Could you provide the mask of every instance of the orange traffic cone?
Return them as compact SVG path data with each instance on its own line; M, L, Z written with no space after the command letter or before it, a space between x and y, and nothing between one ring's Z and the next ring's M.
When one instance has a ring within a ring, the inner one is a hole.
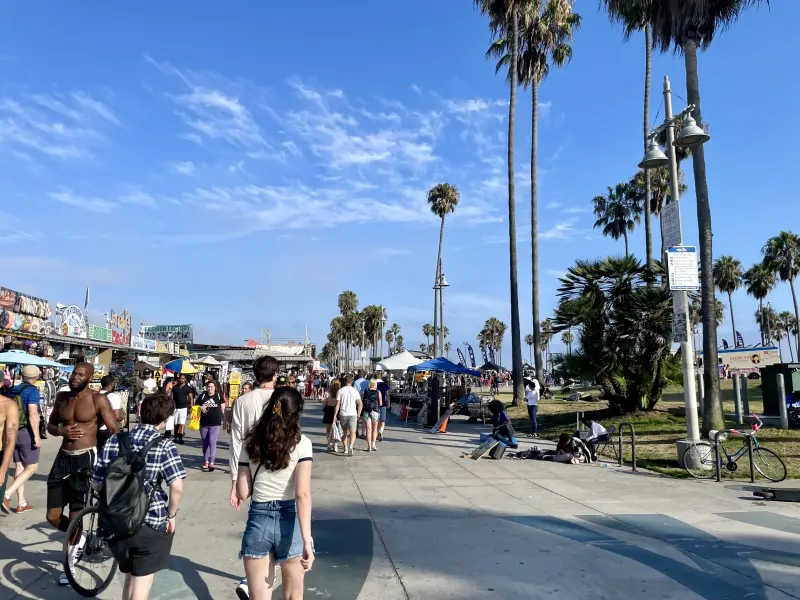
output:
M448 416L446 417L445 417L436 433L446 433L447 426L449 421L449 416Z
M407 420L408 416L408 407L405 403L404 405L403 403L401 412L400 417L401 420Z

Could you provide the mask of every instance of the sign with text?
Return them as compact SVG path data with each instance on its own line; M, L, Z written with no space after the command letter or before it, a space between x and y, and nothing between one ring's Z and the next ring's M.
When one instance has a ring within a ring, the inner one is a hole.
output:
M130 345L135 348L143 350L152 351L156 351L157 348L157 344L155 340L146 339L140 336L132 336L130 341Z
M190 323L185 325L164 325L142 326L142 337L159 341L168 342L193 342L193 327Z
M697 255L697 248L694 246L674 246L667 249L669 284L670 290L675 291L694 291L700 288Z
M88 328L88 335L89 339L108 343L112 343L112 330L108 328L94 325L90 324Z
M112 343L122 345L131 345L131 318L127 311L123 311L123 313L116 313L112 310L110 314L110 318L112 334Z
M663 206L661 217L661 221L663 230L664 243L666 247L678 246L683 243L682 236L680 210L680 206L679 201L673 201Z
M87 338L88 332L88 325L82 309L76 305L71 305L65 307L56 314L55 322L56 328L56 333L68 337L83 338Z

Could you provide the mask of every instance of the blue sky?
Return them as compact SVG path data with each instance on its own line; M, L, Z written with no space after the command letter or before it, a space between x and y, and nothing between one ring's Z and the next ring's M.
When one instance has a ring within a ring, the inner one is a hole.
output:
M443 180L460 187L463 201L445 229L446 319L454 345L473 341L484 320L493 315L509 323L505 135L507 87L483 56L489 41L487 25L467 0L412 0L394 5L359 0L343 3L311 0L300 3L239 2L234 5L182 1L73 4L6 3L0 26L0 212L6 230L0 241L0 284L62 303L81 302L85 283L92 282L92 315L126 308L146 323L193 323L200 342L239 343L267 328L277 337L302 336L306 323L313 339L322 344L340 291L353 288L362 304L384 304L412 349L422 341L421 324L430 321L438 224L426 209L425 192ZM793 29L800 16L800 3L774 1L772 8L751 10L699 57L704 115L713 137L706 150L715 235L714 255L733 254L747 266L758 260L763 242L783 228L799 230L796 191L789 183L798 166L797 78L791 77L800 42ZM553 311L557 278L574 260L622 252L622 245L593 232L590 198L632 175L641 156L644 40L637 36L627 43L591 0L576 4L585 21L575 40L573 64L552 72L540 92L539 174L543 318ZM520 296L524 334L531 330L529 223L530 93L519 93L517 151ZM663 75L671 76L677 110L686 96L682 57L654 54L652 120L656 118ZM755 303L741 291L733 296L738 326L748 343L756 342ZM689 190L682 203L685 244L697 241L691 169L687 164ZM771 296L776 309L792 308L787 284ZM644 231L633 233L632 249L643 256ZM728 315L719 333L731 341Z

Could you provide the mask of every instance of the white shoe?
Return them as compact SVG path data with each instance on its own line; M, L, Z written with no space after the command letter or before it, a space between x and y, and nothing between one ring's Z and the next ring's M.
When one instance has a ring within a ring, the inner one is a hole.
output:
M249 600L250 596L249 595L249 587L246 578L239 583L236 590L237 597L241 600Z
M339 448L338 444L334 444L333 447L333 452L335 453L339 453Z
M65 587L70 585L70 582L66 574L66 572L62 572L59 577L58 581L58 585L61 587Z
M351 448L349 448L349 456L353 456L354 454L354 450L351 446Z

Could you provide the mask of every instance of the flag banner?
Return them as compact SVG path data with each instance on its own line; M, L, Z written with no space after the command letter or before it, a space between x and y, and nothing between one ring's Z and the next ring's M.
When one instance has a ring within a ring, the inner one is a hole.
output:
M727 349L729 348L729 344L728 344L727 340L723 339L722 338L723 349Z
M490 361L496 364L495 356L495 352L493 347L491 346L490 345L488 349L489 355Z
M471 366L473 369L476 368L476 363L473 349L471 345L468 345L468 351L470 359Z
M457 349L457 353L459 360L459 362L462 366L467 367L466 363L465 358L460 348Z
M745 345L742 334L738 331L736 331L736 347L745 347Z
M489 362L488 359L485 347L481 347L483 363L485 364L485 363Z

